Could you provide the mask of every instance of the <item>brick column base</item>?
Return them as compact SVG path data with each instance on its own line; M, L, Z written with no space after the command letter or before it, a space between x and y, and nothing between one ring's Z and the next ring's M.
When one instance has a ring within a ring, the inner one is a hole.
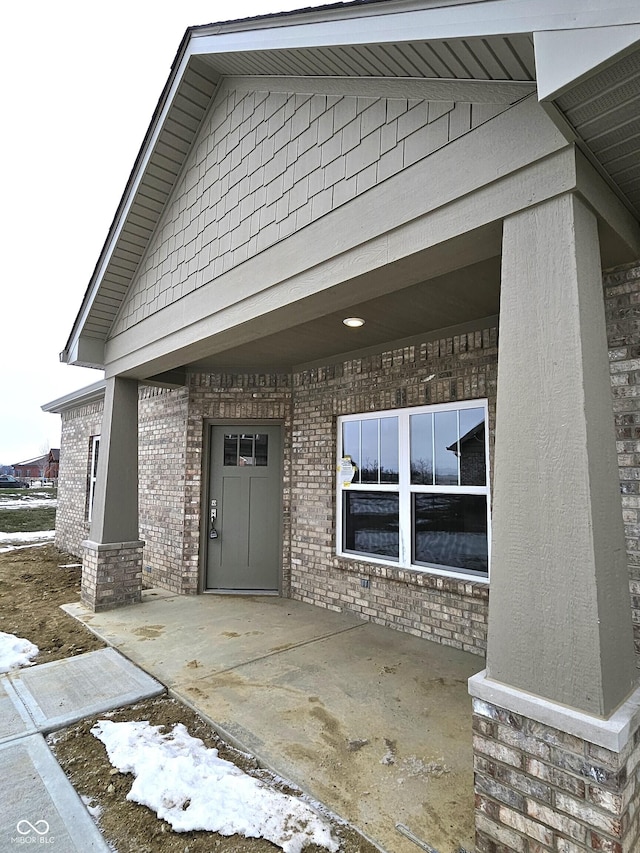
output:
M476 853L527 853L597 851L608 853L637 853L640 847L640 689L636 691L608 720L592 717L491 681L483 671L469 680L469 690L473 698L473 736L476 818Z
M91 541L82 542L84 550L81 589L81 601L95 612L140 602L142 589L142 554L144 541L117 543L98 543Z

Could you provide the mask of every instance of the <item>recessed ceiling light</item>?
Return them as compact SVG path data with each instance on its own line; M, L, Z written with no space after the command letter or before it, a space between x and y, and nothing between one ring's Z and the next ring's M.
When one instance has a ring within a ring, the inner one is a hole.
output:
M351 328L355 328L363 326L365 322L364 319L357 317L348 317L343 320L343 324Z

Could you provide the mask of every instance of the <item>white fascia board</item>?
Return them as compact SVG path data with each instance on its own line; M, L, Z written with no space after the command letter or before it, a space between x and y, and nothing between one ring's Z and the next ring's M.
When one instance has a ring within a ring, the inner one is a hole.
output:
M551 100L560 96L570 87L586 77L599 67L618 58L621 54L640 44L640 24L635 25L589 28L571 31L547 31L534 33L534 42L538 96L539 101Z
M152 132L149 137L136 172L129 187L128 196L117 222L112 229L109 242L104 251L104 257L102 263L95 273L93 287L86 299L84 309L77 319L66 351L67 355L66 359L69 364L77 363L79 343L83 328L90 312L120 235L125 224L138 188L143 178L155 145L162 130L185 71L192 55L191 44L187 45L181 60L174 74L173 82L166 96L163 108L157 118Z
M93 401L103 399L106 385L106 380L101 380L97 382L74 391L41 406L42 411L50 413L61 413Z
M347 8L339 18L286 25L276 23L270 28L230 31L217 27L214 31L194 32L192 39L193 54L208 54L354 45L374 43L379 44L420 40L451 39L521 34L545 30L577 29L587 27L603 27L640 23L640 7L637 0L614 0L613 4L602 0L551 0L487 0L453 6L387 12L372 6L368 16L350 16Z

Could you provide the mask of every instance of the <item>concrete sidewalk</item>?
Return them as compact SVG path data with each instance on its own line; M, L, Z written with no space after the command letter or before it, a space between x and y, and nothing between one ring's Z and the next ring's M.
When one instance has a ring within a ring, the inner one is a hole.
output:
M77 794L48 747L43 734L65 727L85 717L138 701L164 692L164 687L113 649L103 649L82 655L14 671L0 678L0 850L10 850L14 845L47 844L58 853L108 853L109 848Z
M467 678L484 667L481 658L340 614L281 598L245 596L175 596L160 590L145 591L143 604L96 614L76 603L64 609L170 689L172 693L210 721L227 740L254 754L265 766L293 782L391 853L415 853L420 848L395 827L399 822L438 853L453 853L473 847L473 778L471 740L471 704L467 692Z

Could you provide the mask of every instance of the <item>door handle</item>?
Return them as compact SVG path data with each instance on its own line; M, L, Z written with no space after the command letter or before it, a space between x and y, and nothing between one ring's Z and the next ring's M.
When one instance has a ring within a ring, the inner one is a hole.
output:
M210 540L217 539L219 535L215 528L215 524L217 519L217 500L212 498L210 506L210 523L211 527L209 536Z

